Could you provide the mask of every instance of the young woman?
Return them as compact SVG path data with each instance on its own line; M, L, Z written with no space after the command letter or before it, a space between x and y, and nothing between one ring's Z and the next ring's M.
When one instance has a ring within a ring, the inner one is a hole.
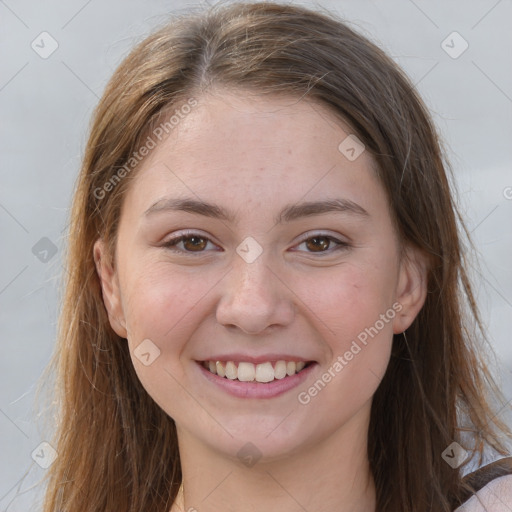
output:
M50 468L44 512L294 511L435 512L478 510L491 502L511 503L507 440L511 434L489 405L488 388L503 400L484 361L485 339L464 265L458 213L452 199L446 163L430 116L408 79L381 50L334 17L300 7L263 2L226 5L179 17L138 45L115 72L96 110L72 208L66 290L55 357L60 402L55 447L59 455ZM482 466L484 447L493 450L499 461L466 477L469 462Z

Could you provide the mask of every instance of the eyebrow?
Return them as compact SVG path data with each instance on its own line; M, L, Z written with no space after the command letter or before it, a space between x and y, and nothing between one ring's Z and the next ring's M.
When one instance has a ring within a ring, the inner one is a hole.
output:
M362 207L358 204L348 199L341 198L297 203L285 206L274 220L275 224L280 224L293 221L301 218L335 212L348 213L363 218L370 217L369 213ZM230 222L236 221L236 215L217 205L192 198L165 198L156 202L144 212L143 216L146 217L158 212L179 211L183 211Z

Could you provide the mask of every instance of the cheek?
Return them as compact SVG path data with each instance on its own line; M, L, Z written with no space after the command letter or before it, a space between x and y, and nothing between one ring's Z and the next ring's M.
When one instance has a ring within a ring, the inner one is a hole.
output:
M309 404L311 416L322 415L326 409L331 411L324 428L333 427L346 421L371 399L379 385L389 363L393 339L393 319L399 310L399 306L393 307L393 272L386 272L380 267L365 265L363 262L359 265L348 264L322 279L305 280L301 295L308 297L307 303L315 314L315 329L321 332L327 348L327 356L319 376L311 388L301 390L300 404ZM317 290L308 295L307 290Z
M343 348L349 340L354 339L367 328L372 326L392 307L393 301L396 276L392 266L379 263L373 263L362 258L358 263L346 262L330 270L305 274L297 284L300 288L299 296L304 298L304 303L308 306L318 319L318 324L323 326L323 333L328 340L339 349ZM378 324L379 330L391 331L392 327L391 322L385 322L385 326ZM390 315L395 312L391 310Z
M201 300L215 285L218 280L202 274L200 278L187 271L171 271L159 264L153 264L132 273L126 284L123 304L128 330L128 338L132 351L143 339L150 339L160 348L165 359L169 362L177 359L186 347L186 342L191 337L199 322L198 316L201 312L202 304Z
M172 272L158 264L148 265L138 272L132 272L125 285L123 306L128 329L128 342L133 366L142 385L159 406L174 418L177 412L181 411L179 417L183 420L183 410L187 410L186 403L187 397L183 392L182 384L186 379L187 342L191 339L201 320L202 299L218 280L210 280L204 276L199 280L186 272ZM145 358L140 356L149 353Z
M340 403L344 403L344 413L355 410L371 398L380 383L389 362L393 338L393 319L397 313L399 306L393 307L394 293L396 282L395 261L391 254L386 260L384 251L379 258L359 258L357 263L344 263L331 272L323 274L309 275L302 281L300 296L308 299L304 301L314 313L316 331L320 331L325 342L328 353L325 366L320 377L328 389L322 392L322 403L333 408L333 422L338 413ZM313 396L323 387L322 383L315 389L311 389ZM306 400L315 400L306 389Z

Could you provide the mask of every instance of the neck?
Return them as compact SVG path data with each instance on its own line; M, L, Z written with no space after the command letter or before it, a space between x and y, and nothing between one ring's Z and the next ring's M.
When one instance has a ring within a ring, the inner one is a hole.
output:
M297 512L305 510L341 510L345 512L374 512L376 508L375 486L367 456L367 431L356 421L351 425L347 424L327 438L318 443L302 446L293 454L270 461L262 459L250 468L210 449L181 430L178 434L183 475L184 500L179 498L171 512L182 510L198 510L205 512L250 510L256 512L275 510L282 512Z

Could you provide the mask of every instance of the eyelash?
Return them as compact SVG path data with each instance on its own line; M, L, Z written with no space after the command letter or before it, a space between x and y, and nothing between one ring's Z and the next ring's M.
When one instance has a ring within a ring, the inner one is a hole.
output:
M187 239L196 237L211 243L209 238L196 232L187 232L167 241L162 246L178 254L202 255L205 251L190 251L179 249L174 249L177 245ZM309 252L309 254L317 254L321 255L330 254L336 251L346 249L351 246L349 244L329 235L317 233L304 238L299 244L300 245L314 238L326 238L329 242L333 242L338 245L333 250L314 252Z

